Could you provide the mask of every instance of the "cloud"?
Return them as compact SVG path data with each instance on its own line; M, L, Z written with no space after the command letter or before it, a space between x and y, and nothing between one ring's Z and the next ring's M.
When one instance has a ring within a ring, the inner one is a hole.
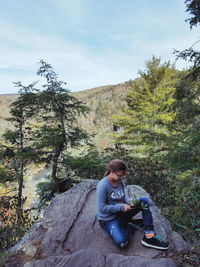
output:
M126 54L117 52L113 53L109 52L104 55L96 55L92 53L86 48L73 42L62 39L55 39L51 37L31 31L25 33L24 29L12 26L13 34L9 34L10 30L9 26L3 25L4 32L1 27L0 34L7 40L7 44L0 45L1 53L0 67L1 73L1 93L10 91L13 92L17 89L13 88L12 81L16 81L21 80L22 82L29 83L38 78L36 76L37 62L41 59L43 59L54 66L55 70L60 74L60 78L66 81L70 81L69 84L72 90L83 89L104 84L123 82L129 76L125 70L128 57ZM120 64L124 64L124 66L120 66ZM11 45L12 43L17 45Z
M145 63L152 55L161 56L162 60L174 60L176 56L172 55L173 49L181 50L190 47L198 38L197 30L189 31L189 26L185 25L182 16L179 12L170 13L170 5L166 6L167 11L163 8L158 11L154 5L146 5L146 1L128 1L126 6L123 1L104 1L78 0L74 1L54 0L44 1L37 6L34 1L22 1L23 5L14 5L5 12L6 16L0 13L0 36L1 40L0 45L0 93L17 92L12 83L19 80L24 84L30 83L38 78L36 74L39 59L43 59L52 65L61 80L68 82L69 90L79 90L109 84L116 84L136 77L139 69L143 69ZM181 68L188 64L179 60L176 67ZM151 0L150 3L156 5L157 1Z

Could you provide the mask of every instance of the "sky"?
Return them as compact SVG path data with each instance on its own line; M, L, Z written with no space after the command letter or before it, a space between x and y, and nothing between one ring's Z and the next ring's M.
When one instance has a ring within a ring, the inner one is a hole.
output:
M145 70L145 62L154 55L161 58L162 62L170 60L179 69L189 66L187 62L179 59L175 64L175 57L173 50L182 50L190 47L200 38L200 34L197 28L190 30L189 23L184 22L190 16L185 12L186 8L183 0L76 0L0 0L0 94L15 93L19 90L13 82L21 81L25 86L39 79L36 74L40 58L52 65L60 80L67 82L66 88L72 91L82 90L100 86L121 83L138 77L138 70Z

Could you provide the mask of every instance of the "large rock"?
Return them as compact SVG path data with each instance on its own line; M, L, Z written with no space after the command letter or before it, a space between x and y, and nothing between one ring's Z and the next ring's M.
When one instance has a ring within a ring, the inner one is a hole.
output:
M22 251L27 255L38 261L33 261L25 264L26 267L38 266L103 266L175 266L171 259L164 258L164 252L154 249L143 247L140 242L143 236L143 232L136 232L134 236L127 247L123 249L119 249L112 241L108 235L102 230L95 216L97 207L96 202L96 190L97 180L85 180L72 188L68 191L54 198L50 205L46 208L42 219L32 227L28 234L11 250L14 251ZM155 231L165 240L169 241L172 248L177 251L186 250L189 248L187 243L177 233L173 231L168 220L162 216L159 208L152 202L151 210L153 215ZM139 197L145 196L151 199L148 193L138 186L130 185L125 189L130 198L134 194Z
M167 258L152 259L135 256L124 256L116 254L110 254L106 257L97 252L93 250L81 250L70 255L64 256L51 256L47 258L40 260L29 262L24 265L24 267L47 267L51 266L62 267L68 266L69 267L73 266L76 267L114 267L120 266L125 267L140 267L144 266L153 267L174 267L176 266L171 259Z

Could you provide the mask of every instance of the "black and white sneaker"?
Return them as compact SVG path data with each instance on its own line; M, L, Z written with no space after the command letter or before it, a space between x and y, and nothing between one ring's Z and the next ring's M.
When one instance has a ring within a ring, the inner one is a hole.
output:
M146 238L145 234L144 237L142 241L141 242L144 246L157 249L166 250L169 248L169 244L162 241L159 235L156 235L151 238Z

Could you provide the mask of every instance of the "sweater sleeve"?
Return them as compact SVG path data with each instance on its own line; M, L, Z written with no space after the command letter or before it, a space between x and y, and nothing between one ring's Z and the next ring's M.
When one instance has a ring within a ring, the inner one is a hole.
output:
M129 197L126 195L125 194L124 201L125 203L129 205L131 204L130 201Z
M125 188L123 183L121 180L121 182L125 196L124 197L124 203L130 205L131 203L130 204L130 199L125 193Z
M119 211L123 211L124 207L124 204L120 203L122 204L108 205L106 202L108 192L107 188L105 184L98 184L97 187L97 198L98 208L101 213L108 213L106 214L121 212Z

